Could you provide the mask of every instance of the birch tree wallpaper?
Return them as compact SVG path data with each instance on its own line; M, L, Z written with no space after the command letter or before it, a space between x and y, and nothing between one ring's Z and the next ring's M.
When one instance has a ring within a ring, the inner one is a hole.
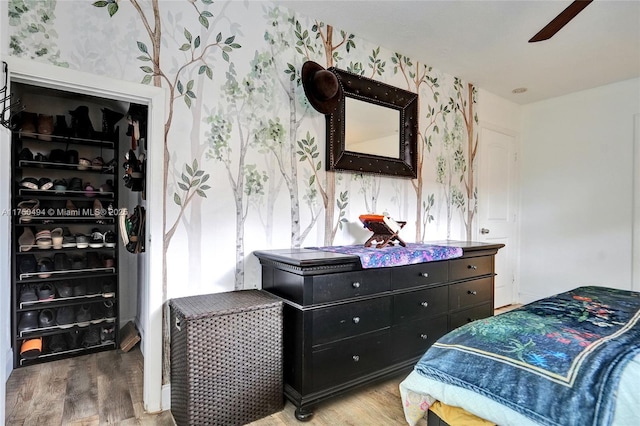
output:
M400 234L406 242L471 238L477 207L475 160L477 145L476 89L469 83L429 66L429 58L410 58L352 34L349 29L335 27L265 1L164 0L101 0L95 1L9 0L10 50L12 55L113 78L166 88L168 99L163 140L150 140L148 144L163 144L164 181L148 183L165 187L163 299L207 293L260 287L260 267L252 251L274 248L360 244L370 237L357 218L362 213L384 213L408 223ZM333 66L402 88L419 94L418 178L409 179L325 170L325 117L309 106L300 82L300 67L308 59L327 67Z

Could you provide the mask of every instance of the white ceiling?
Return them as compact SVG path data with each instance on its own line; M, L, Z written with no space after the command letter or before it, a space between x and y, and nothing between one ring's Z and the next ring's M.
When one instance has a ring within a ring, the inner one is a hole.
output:
M502 1L477 0L473 1L450 0L446 1L421 0L407 1L302 0L286 1L274 1L302 14L353 33L358 37L403 54L448 74L459 77L495 94L519 104L525 104L640 76L640 1L595 0L549 40L536 43L528 43L529 39L570 4L572 0ZM513 94L512 89L526 86L529 90L522 94Z

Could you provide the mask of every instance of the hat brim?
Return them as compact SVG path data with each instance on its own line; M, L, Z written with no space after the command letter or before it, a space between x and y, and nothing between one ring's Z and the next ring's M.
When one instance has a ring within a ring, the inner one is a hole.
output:
M334 96L325 100L320 100L314 95L314 91L312 87L314 83L314 76L316 72L325 70L322 66L312 61L308 61L303 64L301 72L301 78L304 91L308 101L314 109L323 114L331 114L337 107L342 98L343 92L339 77L333 73L338 83L338 90Z

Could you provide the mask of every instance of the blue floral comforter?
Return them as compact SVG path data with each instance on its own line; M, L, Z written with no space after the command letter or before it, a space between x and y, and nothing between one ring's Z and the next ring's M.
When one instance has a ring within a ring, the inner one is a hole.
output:
M548 425L605 425L611 422L620 374L627 362L640 352L640 293L601 287L588 286L562 293L497 316L473 322L450 332L432 346L415 367L416 372L427 377L477 392L507 406L538 423Z
M461 247L444 246L429 244L406 243L406 247L398 246L389 246L381 248L364 247L363 245L332 246L324 247L315 247L314 249L344 254L349 254L359 256L363 268L376 268L397 266L450 259L462 256L463 252Z

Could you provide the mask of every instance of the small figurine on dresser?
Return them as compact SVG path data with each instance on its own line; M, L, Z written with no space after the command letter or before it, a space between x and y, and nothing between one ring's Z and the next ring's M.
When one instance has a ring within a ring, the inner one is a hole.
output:
M399 231L403 228L406 223L405 221L397 221L388 216L377 214L366 214L358 216L360 220L366 229L370 230L373 234L364 244L365 247L383 248L389 245L399 244L401 246L406 247L406 243L398 236Z

